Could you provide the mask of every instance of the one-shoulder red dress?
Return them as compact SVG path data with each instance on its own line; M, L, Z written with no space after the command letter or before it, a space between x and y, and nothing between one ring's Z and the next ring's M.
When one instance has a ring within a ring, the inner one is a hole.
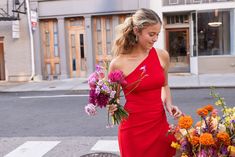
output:
M175 149L170 146L172 141L175 140L173 135L166 135L169 128L165 112L161 98L161 89L164 84L165 80L164 70L160 64L156 50L153 47L149 52L148 56L126 77L127 85L123 86L123 90L125 95L126 101L124 108L129 112L129 116L127 120L122 121L119 127L118 136L119 145L121 157L172 157L175 153ZM141 81L136 85L137 80ZM140 80L141 76L143 76L144 72L144 77Z

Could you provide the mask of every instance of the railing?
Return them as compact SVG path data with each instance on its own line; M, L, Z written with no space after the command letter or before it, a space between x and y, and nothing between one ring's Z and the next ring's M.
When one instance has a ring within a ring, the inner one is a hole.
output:
M167 6L178 5L183 5L194 4L209 3L214 3L229 2L235 2L235 0L162 0L163 4L163 6Z

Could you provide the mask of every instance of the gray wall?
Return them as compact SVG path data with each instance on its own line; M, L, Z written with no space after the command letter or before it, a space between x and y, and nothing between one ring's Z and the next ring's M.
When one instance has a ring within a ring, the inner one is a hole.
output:
M20 15L21 20L20 21L20 38L18 39L13 39L12 36L12 21L0 21L0 36L5 38L4 39L4 48L5 64L6 80L13 81L26 81L30 79L31 73L31 56L30 49L29 34L27 20L27 16L25 15ZM0 7L4 7L6 2L5 0L4 1L0 0Z
M63 16L69 15L88 14L100 13L113 12L117 12L124 11L135 10L141 7L149 7L149 0L98 0L61 0L59 1L43 1L39 2L39 16L41 17L56 16L60 15Z
M201 74L219 73L221 74L226 73L235 73L235 56L201 56L199 57L198 58L198 73Z

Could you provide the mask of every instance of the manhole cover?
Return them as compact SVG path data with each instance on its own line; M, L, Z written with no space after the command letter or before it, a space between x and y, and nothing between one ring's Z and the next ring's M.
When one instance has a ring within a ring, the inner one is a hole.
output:
M92 153L83 155L80 157L120 157L120 156L116 154L108 153L101 152L99 153Z

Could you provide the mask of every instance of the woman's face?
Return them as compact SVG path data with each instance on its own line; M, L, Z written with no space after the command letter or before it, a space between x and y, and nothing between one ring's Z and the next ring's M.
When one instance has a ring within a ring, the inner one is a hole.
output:
M157 41L159 33L160 33L161 28L161 24L159 23L157 24L151 25L144 28L142 31L137 34L138 38L138 44L145 49L151 49L156 41Z

